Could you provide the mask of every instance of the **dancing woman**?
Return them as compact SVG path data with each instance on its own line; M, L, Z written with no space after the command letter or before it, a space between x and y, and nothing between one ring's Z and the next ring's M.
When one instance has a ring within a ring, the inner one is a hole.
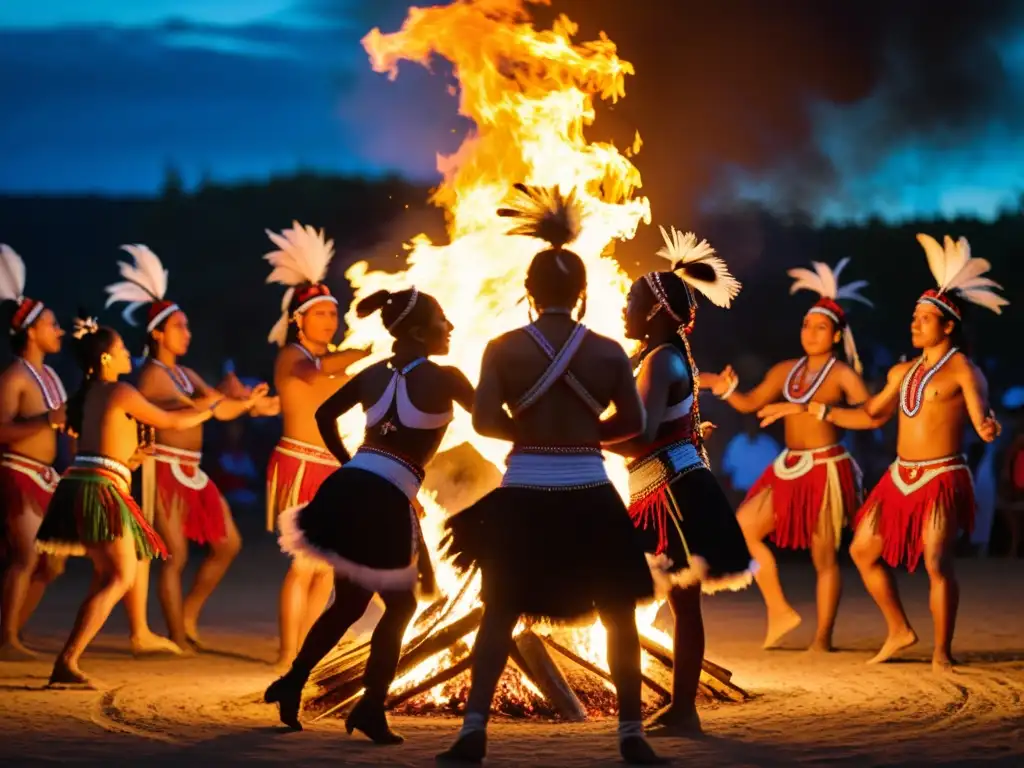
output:
M705 240L698 244L693 234L682 235L673 228L670 234L660 230L667 246L657 253L671 261L672 271L650 272L632 284L625 309L626 335L643 342L636 382L647 414L645 431L630 440L605 446L629 458L630 512L634 524L643 535L656 585L667 594L675 621L672 701L651 723L682 733L699 733L701 729L695 703L705 644L700 595L724 589L741 589L751 583L753 563L733 510L710 469L703 443L707 424L701 422L698 400L699 374L690 350L689 337L694 329L698 291L718 306L728 307L741 287Z
M606 474L600 444L629 438L641 432L645 420L626 353L618 343L589 331L571 316L575 307L585 312L586 272L581 257L564 247L579 235L579 213L573 198L517 185L519 207L498 212L521 219L510 234L526 234L551 244L532 259L526 275L526 294L539 315L535 322L490 341L484 353L473 421L478 433L514 443L500 487L448 521L453 562L463 570L478 562L482 577L483 617L473 651L472 682L463 727L454 745L438 759L480 763L486 753L486 725L496 685L506 665L514 628L522 615L566 623L586 620L598 613L608 633L608 661L619 699L619 750L628 763L653 764L661 762L642 735L640 649L635 619L636 601L653 596L652 577L625 506ZM617 412L604 422L599 419L610 403Z
M470 411L474 396L473 387L459 369L437 365L427 358L448 353L452 327L436 299L413 288L395 293L380 291L360 301L355 310L362 318L380 310L386 330L394 337L393 356L358 373L318 409L315 417L325 444L343 466L328 478L309 503L283 512L279 518L281 548L293 557L319 559L334 568L335 602L315 621L289 671L266 690L265 701L279 704L280 721L298 730L301 693L312 670L362 615L376 592L386 608L373 633L363 683L365 693L346 719L346 731L358 730L379 744L397 744L404 739L389 728L383 707L396 671L403 635L415 612L417 585L424 594L433 588L433 575L413 504L424 477L424 466L433 458L453 416L453 402ZM364 442L350 460L338 431L337 418L360 404L366 412Z
M840 433L836 426L807 415L801 406L815 401L830 406L863 404L869 394L860 374L861 366L846 313L838 302L858 301L872 306L859 292L868 284L857 280L841 286L838 280L849 259L842 259L833 270L825 263L812 262L813 270L802 268L788 270L794 281L790 293L807 288L821 297L804 315L800 336L804 357L776 364L756 387L747 393L737 392L739 380L730 365L720 374L706 376L713 392L742 414L754 412L782 396L794 406L793 413L784 419L786 447L749 490L736 515L759 566L757 581L767 607L767 630L763 648L771 648L801 623L801 617L785 598L773 553L763 541L768 535L779 548L809 550L817 575L817 629L811 650L832 651L832 637L841 591L841 576L837 556L843 528L855 511L861 496L861 471L849 453L839 442ZM835 351L841 344L848 362L839 361Z
M325 241L323 232L297 223L279 234L266 232L278 249L264 256L274 268L267 281L289 286L282 299L282 314L267 339L280 347L275 364L274 382L282 403L283 433L267 465L267 529L274 532L280 512L310 501L321 485L340 465L321 437L315 417L316 409L347 380L345 369L368 353L358 349L328 351L339 325L337 301L323 281L334 253L333 241ZM275 667L279 673L288 669L310 628L328 604L333 584L333 570L322 561L295 557L282 584L279 603L279 652Z
M67 427L78 436L77 455L58 485L39 530L35 544L39 552L90 557L93 564L93 577L88 596L79 611L72 632L54 665L49 684L57 686L95 687L77 665L82 653L106 621L114 605L122 598L134 581L138 562L167 554L164 543L145 518L131 495L131 468L138 460L138 421L159 429L187 429L209 420L218 402L200 411L190 408L166 412L143 397L134 387L117 379L131 370L131 356L117 331L97 325L95 319L75 320L74 337L77 357L85 377L81 387L68 403Z

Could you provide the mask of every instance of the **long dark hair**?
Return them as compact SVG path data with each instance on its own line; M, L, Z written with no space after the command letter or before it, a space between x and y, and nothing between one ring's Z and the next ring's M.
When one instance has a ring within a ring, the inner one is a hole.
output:
M405 340L409 338L409 332L412 328L427 324L440 308L439 302L428 294L417 291L416 302L396 326L395 323L409 305L414 289L407 289L395 292L380 290L359 301L356 306L356 314L361 318L367 317L375 312L380 311L383 323L395 340Z
M74 323L73 342L73 352L83 373L83 379L78 389L68 401L66 424L76 434L81 434L86 398L91 388L99 378L103 363L103 355L107 354L119 336L117 331L109 327L95 325L95 320L89 317L87 313L80 311Z

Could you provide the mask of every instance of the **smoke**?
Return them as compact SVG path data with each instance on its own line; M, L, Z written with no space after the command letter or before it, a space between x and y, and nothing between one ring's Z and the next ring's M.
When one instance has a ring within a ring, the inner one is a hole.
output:
M622 143L638 128L646 144L637 161L659 217L692 210L703 201L728 199L741 179L749 187L765 184L777 209L818 211L822 198L841 195L845 175L879 166L895 151L908 147L957 148L985 131L1002 130L1012 135L1024 125L1024 104L1006 60L1006 49L1024 36L1024 3L1006 0L938 4L927 0L865 0L855 3L824 3L817 0L750 0L627 2L620 0L553 0L553 8L537 11L548 19L560 12L581 24L580 38L589 38L602 29L618 44L621 56L635 64L637 75L626 80L627 98L613 109L614 137ZM600 117L596 129L601 131L608 118Z

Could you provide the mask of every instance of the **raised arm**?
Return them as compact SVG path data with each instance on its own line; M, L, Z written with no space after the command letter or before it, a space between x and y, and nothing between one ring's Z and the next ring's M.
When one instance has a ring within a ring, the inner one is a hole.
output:
M138 421L161 430L185 430L201 424L213 417L219 401L215 401L201 410L191 408L176 410L166 410L152 403L131 385L123 382L118 384L114 393L115 403L130 416Z
M959 363L954 368L954 374L964 396L964 401L973 426L981 439L986 442L992 442L999 434L1001 430L1000 426L992 414L988 401L988 391L987 382L982 372L967 357L961 357Z
M615 443L630 439L644 432L646 421L645 408L632 373L630 362L623 349L619 348L612 355L609 368L609 375L615 383L611 400L615 407L615 412L608 418L600 422L600 439L603 444Z
M18 418L22 398L25 392L24 379L16 375L9 369L0 378L0 445L6 445L27 439L41 432L62 428L64 421L64 405L53 411L48 411L33 417L25 418Z
M481 371L472 406L472 424L475 431L484 436L514 442L516 431L514 422L504 406L505 402L499 371L499 347L496 341L490 341L484 351L481 362Z
M869 398L859 406L846 408L834 408L819 402L813 402L802 405L789 403L773 404L761 409L758 414L761 419L761 426L765 427L783 417L797 413L809 413L843 429L864 430L875 429L886 424L895 412L899 399L901 383L908 366L905 362L894 367L889 372L886 385L881 392Z
M323 355L315 362L296 349L287 375L293 376L307 383L311 383L320 377L332 377L343 374L353 364L371 354L371 349L343 349Z
M763 380L753 389L745 393L738 391L738 378L730 365L720 374L710 376L713 380L712 391L715 395L721 397L733 388L732 392L723 398L733 408L740 413L752 413L777 400L782 396L782 390L789 368L790 363L779 363L771 368Z
M347 463L351 457L344 445L337 424L338 418L360 403L360 397L361 375L356 375L341 387L325 401L320 405L315 414L315 419L317 426L325 445L340 463Z

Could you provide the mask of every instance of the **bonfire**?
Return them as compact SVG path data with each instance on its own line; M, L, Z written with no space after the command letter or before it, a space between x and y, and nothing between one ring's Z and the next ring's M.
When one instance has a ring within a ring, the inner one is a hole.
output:
M475 125L455 154L437 159L443 179L431 199L447 213L449 243L437 245L421 234L408 245L407 270L395 273L373 272L361 261L346 273L356 290L355 301L379 289L399 290L412 285L437 297L455 327L446 364L456 365L474 380L486 341L528 321L523 287L527 265L543 244L528 237L506 235L508 224L495 215L515 182L576 191L584 209L582 235L571 246L585 262L588 274L587 325L631 348L623 333L622 312L630 281L611 255L614 242L633 238L640 223L650 223L649 199L638 195L642 179L631 159L640 148L639 135L624 152L609 143L587 142L583 129L594 122L596 100L614 102L625 95L624 78L634 72L606 36L586 43L573 43L577 25L561 15L548 30L535 29L522 0L464 0L444 6L410 9L400 32L385 35L375 28L362 40L374 70L396 78L400 60L428 66L435 55L447 60L458 83L459 111ZM425 539L433 554L442 598L421 607L409 630L388 707L405 711L458 710L468 687L470 652L482 611L478 574L458 574L438 557L444 519L496 485L509 445L476 435L466 414L460 413L450 427L419 498ZM494 707L508 714L557 716L574 721L614 711L614 696L605 655L605 629L597 619L588 627L569 630L519 623L513 650ZM343 712L357 699L369 645L343 644L312 673L319 692L305 705L322 716ZM636 611L644 652L644 681L650 707L668 698L671 640L653 626L658 605L647 605ZM373 353L353 370L390 356L391 339L376 316L361 320L351 309L345 317L349 330L344 347L372 347ZM705 661L702 691L719 699L742 699L746 695L730 682L730 672ZM363 414L349 413L338 422L348 448L354 452L362 435ZM627 487L623 460L608 456L608 469L621 492Z

